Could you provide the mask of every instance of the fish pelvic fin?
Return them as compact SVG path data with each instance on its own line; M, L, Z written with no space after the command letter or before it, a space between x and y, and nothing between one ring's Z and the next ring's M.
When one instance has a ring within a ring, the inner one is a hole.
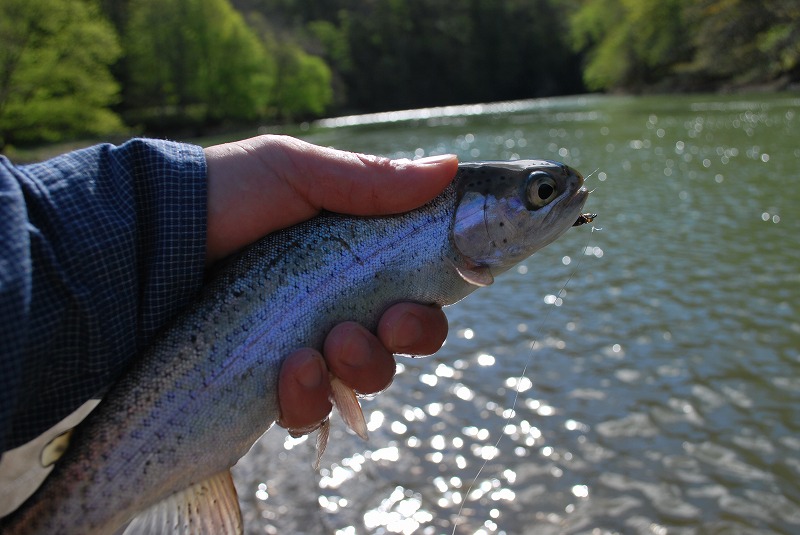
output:
M316 441L316 458L313 466L315 471L319 469L322 457L324 453L328 443L330 432L330 419L326 418L319 428L319 429Z
M355 433L364 440L368 440L368 434L366 422L361 407L354 390L346 385L339 379L331 375L331 382L332 400L333 404L337 409L346 425Z
M346 426L364 440L368 440L368 434L366 422L359 402L354 390L347 386L339 379L331 374L330 379L332 404L336 407ZM316 457L313 469L318 470L329 439L330 431L330 418L326 418L319 428L316 443Z
M225 470L206 480L175 493L141 513L128 525L123 535L140 535L161 533L207 535L226 534L243 534L243 524L237 495L230 471Z

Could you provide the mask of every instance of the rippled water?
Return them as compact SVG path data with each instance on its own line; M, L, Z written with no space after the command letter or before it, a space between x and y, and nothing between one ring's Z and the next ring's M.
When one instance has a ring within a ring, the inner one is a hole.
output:
M650 98L590 97L440 110L345 121L334 127L313 126L298 134L310 141L358 151L410 157L456 151L462 160L540 157L561 160L592 176L587 210L598 212L599 231L578 227L512 272L447 311L452 330L445 347L433 358L400 361L400 371L389 391L363 404L372 435L368 444L344 431L337 420L319 473L313 472L311 441L287 439L283 431L271 430L234 469L249 533L545 533L800 533L800 221L800 94Z

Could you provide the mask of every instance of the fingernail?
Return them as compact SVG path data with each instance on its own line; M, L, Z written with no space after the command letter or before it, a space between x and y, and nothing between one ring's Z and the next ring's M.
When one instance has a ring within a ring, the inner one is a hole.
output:
M445 154L443 155L431 156L414 160L413 159L413 164L416 165L426 166L427 165L436 165L449 160L456 158L455 154Z
M313 389L319 387L322 383L324 376L326 378L327 370L323 369L323 364L319 358L313 357L309 357L306 362L305 362L298 367L297 372L296 379L299 384L308 389Z
M406 311L393 326L391 333L392 342L395 349L401 351L413 347L423 334L423 327L421 322L415 314Z
M365 365L371 353L371 348L369 343L363 335L353 333L347 341L341 356L341 361L346 364L354 368L359 368Z

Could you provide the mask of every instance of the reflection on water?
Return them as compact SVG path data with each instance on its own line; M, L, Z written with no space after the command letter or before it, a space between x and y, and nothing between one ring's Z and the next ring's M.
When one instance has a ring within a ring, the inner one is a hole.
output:
M800 395L800 231L797 214L800 203L800 95L775 95L654 98L590 97L503 104L493 107L418 111L389 123L349 119L333 129L316 125L301 134L312 142L406 158L456 151L463 160L541 157L562 160L588 174L593 193L586 208L599 214L596 232L583 225L449 311L452 332L440 354L427 359L402 359L393 386L385 393L363 403L371 439L362 443L335 420L331 440L318 474L311 467L315 455L310 440L287 438L281 430L270 431L235 468L248 533L517 533L795 533L800 531Z

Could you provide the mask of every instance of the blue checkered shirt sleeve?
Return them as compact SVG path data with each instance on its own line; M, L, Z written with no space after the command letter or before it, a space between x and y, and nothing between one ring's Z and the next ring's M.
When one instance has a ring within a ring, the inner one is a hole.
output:
M101 145L67 154L42 163L17 167L0 156L0 392L0 452L22 444L47 429L89 399L101 395L135 355L150 342L157 330L198 291L203 279L206 233L206 165L201 147L156 140L135 139L119 146Z

